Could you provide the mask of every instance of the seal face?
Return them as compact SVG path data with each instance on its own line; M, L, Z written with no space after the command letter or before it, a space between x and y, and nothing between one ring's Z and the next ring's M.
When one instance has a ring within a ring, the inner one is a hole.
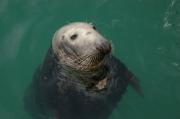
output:
M136 80L135 76L130 72L122 62L112 55L111 50L111 45L96 29L92 24L85 23L79 22L75 22L67 25L59 29L55 34L52 41L52 45L49 49L46 57L43 63L37 70L34 76L32 83L27 91L24 99L25 103L25 107L31 114L33 118L44 119L50 118L57 119L107 119L109 114L111 113L129 84L138 92L142 95L142 92L139 85Z
M54 53L57 55L58 59L61 59L61 63L66 65L77 70L89 70L93 68L97 68L99 63L101 63L107 53L108 54L111 50L111 44L101 35L97 32L95 28L92 24L82 23L73 23L66 26L65 26L56 32L52 41L52 45Z

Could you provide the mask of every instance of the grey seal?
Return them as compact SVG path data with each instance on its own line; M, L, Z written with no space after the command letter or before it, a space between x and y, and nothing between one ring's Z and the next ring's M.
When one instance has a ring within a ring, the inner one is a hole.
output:
M48 51L43 63L39 67L34 75L33 80L31 84L28 88L25 95L24 100L25 107L28 112L32 115L33 119L46 119L50 118L57 119L107 119L120 100L126 89L129 84L141 95L143 95L137 80L134 74L130 72L126 66L118 59L113 55L111 51L112 47L110 42L97 31L94 25L87 23L80 22L76 22L64 26L56 31L52 40L52 44Z

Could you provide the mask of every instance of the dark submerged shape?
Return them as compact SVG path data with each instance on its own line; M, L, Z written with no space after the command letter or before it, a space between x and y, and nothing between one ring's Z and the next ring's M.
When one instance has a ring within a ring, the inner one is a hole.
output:
M31 85L28 89L24 98L26 110L32 115L33 119L49 119L50 117L54 119L107 119L124 93L129 83L135 90L142 95L142 93L134 75L128 70L124 64L110 53L111 47L108 42L104 42L101 46L97 47L98 55L99 56L93 59L94 62L102 59L102 64L95 68L92 68L88 70L78 70L74 68L64 65L54 52L52 48L49 48L48 52L45 58L44 62L37 70L34 76L33 81ZM65 47L69 47L68 44L61 43L61 48L66 49ZM71 37L74 40L77 36L75 35ZM66 54L69 53L67 49Z

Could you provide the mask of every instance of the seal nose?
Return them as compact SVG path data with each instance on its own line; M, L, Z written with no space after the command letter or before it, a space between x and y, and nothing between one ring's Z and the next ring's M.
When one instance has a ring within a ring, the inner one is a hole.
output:
M100 43L101 44L96 47L96 48L99 52L100 50L100 53L105 54L103 55L110 53L112 48L110 43L106 40L104 40Z

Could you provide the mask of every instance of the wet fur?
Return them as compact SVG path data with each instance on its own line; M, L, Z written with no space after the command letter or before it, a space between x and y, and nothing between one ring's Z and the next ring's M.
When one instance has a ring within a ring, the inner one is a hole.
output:
M24 102L26 110L32 115L33 119L100 119L107 119L120 100L126 89L130 83L136 90L142 94L139 86L134 75L129 71L123 63L111 54L111 44L99 33L94 28L91 24L85 23L73 23L63 27L55 33L54 37L52 41L52 46L49 50L42 65L38 68L34 76L31 84L25 93ZM75 35L76 40L71 36Z
M71 73L73 74L73 72L65 73L60 73L64 70L60 64L58 64L58 60L54 54L51 47L48 52L44 62L37 70L34 76L33 81L31 85L26 92L25 99L24 97L25 106L26 110L30 113L33 119L47 119L51 117L55 119L107 119L120 100L126 89L129 83L129 78L135 76L130 72L128 70L122 62L113 56L111 56L109 60L108 69L111 75L111 79L108 83L107 89L103 91L99 91L88 90L85 84L77 79L78 78L71 77Z

